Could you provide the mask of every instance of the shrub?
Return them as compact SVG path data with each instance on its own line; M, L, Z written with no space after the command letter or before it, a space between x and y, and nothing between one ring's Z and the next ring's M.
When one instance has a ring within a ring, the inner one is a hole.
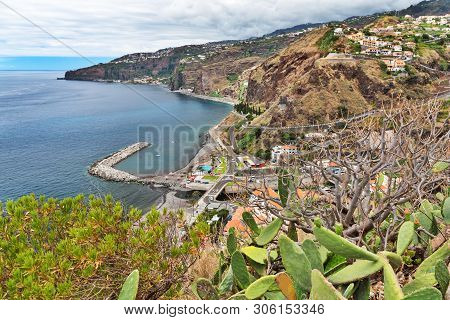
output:
M332 30L328 30L324 35L318 42L317 45L321 51L325 52L329 52L331 49L333 45L339 38L339 37L334 35L334 31Z
M2 235L0 241L0 298L5 299L108 299L117 297L122 283L132 270L139 269L140 273L139 298L157 298L165 294L170 296L177 293L179 280L185 273L189 264L194 260L202 238L208 231L201 225L189 230L182 240L179 236L180 213L162 212L152 209L142 220L142 211L132 208L127 210L118 202L113 201L112 196L107 196L103 199L92 196L87 200L82 195L61 200L42 197L38 199L32 194L16 200L7 202L0 218L0 228Z

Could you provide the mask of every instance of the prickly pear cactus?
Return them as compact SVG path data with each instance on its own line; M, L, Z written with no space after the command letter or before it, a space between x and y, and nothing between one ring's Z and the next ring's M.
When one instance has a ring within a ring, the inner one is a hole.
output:
M199 278L193 283L191 288L193 292L199 299L204 300L215 300L219 299L219 296L217 291L209 279Z
M282 258L282 262L284 267L286 271L292 278L296 286L297 294L299 296L303 290L309 291L311 287L311 265L306 255L302 249L296 243L286 236L287 235L282 234L279 238L279 242L280 252Z
M316 270L312 270L311 275L311 280L312 286L311 288L310 299L315 300L345 300L344 296L329 282L327 280L320 271Z
M129 275L125 281L123 285L120 293L118 299L121 300L132 300L136 299L136 297L138 289L139 281L139 271L137 270L133 270Z

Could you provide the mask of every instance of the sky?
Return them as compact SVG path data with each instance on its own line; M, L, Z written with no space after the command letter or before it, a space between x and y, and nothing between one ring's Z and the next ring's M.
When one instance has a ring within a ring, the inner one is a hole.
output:
M19 68L24 58L16 58L33 56L72 57L81 56L98 59L102 57L118 57L128 53L139 52L151 52L159 49L189 44L198 44L213 41L231 39L243 39L254 36L259 36L279 29L310 22L324 22L332 20L341 20L353 15L364 15L387 10L403 9L421 0L181 0L0 0L0 69ZM77 63L90 63L79 59ZM77 59L73 59L70 63L75 64Z

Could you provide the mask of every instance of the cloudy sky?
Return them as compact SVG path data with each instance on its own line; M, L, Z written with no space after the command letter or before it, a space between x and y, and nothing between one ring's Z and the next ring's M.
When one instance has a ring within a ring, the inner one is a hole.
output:
M367 14L387 10L402 9L421 0L0 0L0 57L23 56L75 56L75 53L37 27L39 26L67 45L85 56L98 56L114 57L133 52L152 51L167 47L229 39L241 39L265 34L275 30L309 22L321 22L346 18L350 16Z

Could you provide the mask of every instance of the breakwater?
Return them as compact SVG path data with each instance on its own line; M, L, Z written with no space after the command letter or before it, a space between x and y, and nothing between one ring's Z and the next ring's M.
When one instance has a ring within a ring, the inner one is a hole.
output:
M91 175L99 177L105 180L111 181L124 182L140 182L141 178L121 170L115 169L114 166L115 165L142 149L146 148L150 144L147 142L139 142L118 151L108 156L103 159L96 162L90 167L88 171Z

